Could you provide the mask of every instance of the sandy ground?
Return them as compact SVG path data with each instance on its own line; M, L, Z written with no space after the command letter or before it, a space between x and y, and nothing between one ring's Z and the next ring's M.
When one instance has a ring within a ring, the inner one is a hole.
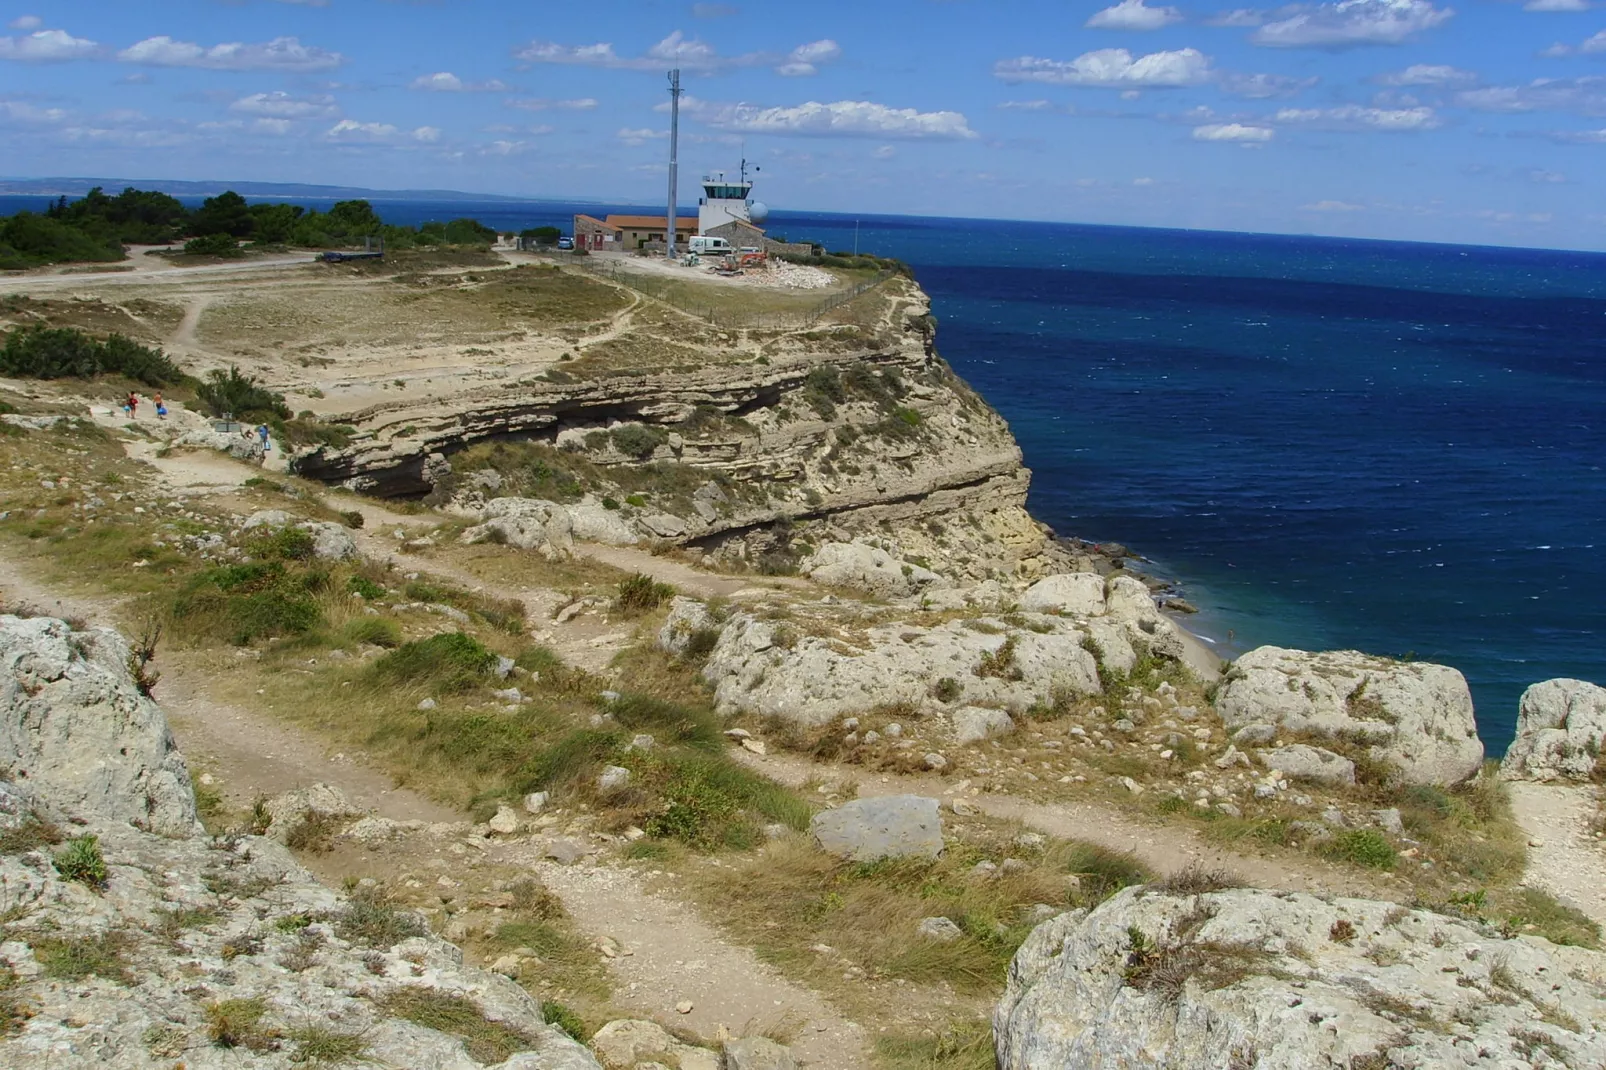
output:
M1515 817L1529 837L1528 868L1523 881L1576 907L1606 929L1606 843L1591 829L1596 809L1596 789L1590 785L1565 785L1513 782L1509 785Z

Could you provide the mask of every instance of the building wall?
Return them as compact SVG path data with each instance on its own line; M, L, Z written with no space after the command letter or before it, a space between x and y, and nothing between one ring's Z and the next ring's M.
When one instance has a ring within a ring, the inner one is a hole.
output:
M700 233L705 235L724 238L735 248L752 247L763 248L764 231L748 222L735 220L710 229L704 228Z
M577 247L593 250L618 249L621 245L617 233L602 222L590 218L577 216L574 222L574 239Z
M699 208L699 234L710 235L717 229L734 221L748 222L750 218L748 206L745 201L729 199L704 199Z

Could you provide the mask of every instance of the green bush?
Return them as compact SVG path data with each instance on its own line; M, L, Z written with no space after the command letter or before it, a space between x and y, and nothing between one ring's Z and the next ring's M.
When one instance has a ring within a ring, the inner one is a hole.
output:
M197 387L197 398L212 416L220 417L228 413L241 420L266 420L273 417L283 420L291 419L292 413L282 396L263 387L250 377L241 374L237 366L231 366L226 373L218 368L211 371L204 382Z
M103 375L118 374L152 387L181 383L186 379L184 373L160 350L144 346L116 333L100 341L77 329L33 326L13 331L6 336L5 345L0 350L0 373L16 377L44 379L71 378L91 379Z
M637 573L621 582L615 604L617 609L626 613L643 613L658 608L676 595L675 589L670 585L655 581L645 574Z
M626 424L611 431L612 444L624 454L639 459L645 459L668 440L668 434L663 429L637 424Z
M382 598L387 593L386 588L374 581L361 575L352 575L348 580L348 590L352 593L360 596L366 600L372 601Z
M530 1050L536 1046L534 1039L502 1023L487 1019L481 1007L470 999L421 986L407 986L394 990L376 1003L386 1015L407 1020L430 1029L456 1036L462 1040L470 1058L479 1063L489 1065L505 1062L516 1052Z
M458 631L407 643L381 657L370 670L380 683L402 686L426 686L433 690L445 692L469 690L486 680L496 664L497 656L484 648L477 640Z
M234 236L224 233L214 233L191 239L185 243L183 250L185 254L216 257L238 257L243 255Z
M337 936L352 943L375 949L388 949L405 940L424 935L426 929L414 914L397 910L383 893L377 890L361 890L349 900L348 907L334 919L334 929Z
M131 983L126 958L132 940L124 931L112 931L93 938L45 937L30 940L34 958L48 977L66 981L79 981L93 975L121 984Z
M1339 834L1325 848L1325 853L1335 858L1371 868L1392 869L1397 862L1397 851L1382 833L1372 829L1352 829Z
M96 890L102 890L108 882L109 873L96 836L87 834L68 840L63 848L54 855L54 866L63 879L80 882Z
M395 621L382 617L372 617L364 616L350 622L344 629L345 638L354 643L374 645L388 649L394 649L402 645L403 639L401 630Z
M555 1026L577 1042L584 1043L590 1038L590 1032L579 1015L561 1003L545 999L541 1005L543 1018L549 1024Z

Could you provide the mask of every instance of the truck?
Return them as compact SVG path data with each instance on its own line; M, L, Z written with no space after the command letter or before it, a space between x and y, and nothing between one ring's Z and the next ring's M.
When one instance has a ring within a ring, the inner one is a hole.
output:
M701 235L695 235L689 238L688 245L689 252L703 256L724 256L733 253L734 249L728 240L722 237Z

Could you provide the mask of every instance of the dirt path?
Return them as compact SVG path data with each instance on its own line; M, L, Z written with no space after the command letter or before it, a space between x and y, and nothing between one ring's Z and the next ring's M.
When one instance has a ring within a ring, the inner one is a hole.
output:
M1234 851L1208 843L1186 826L1150 824L1135 820L1117 809L1094 802L1042 804L1007 795L958 793L988 817L1019 821L1032 829L1059 837L1094 843L1116 851L1129 852L1163 876L1194 866L1230 871L1253 887L1394 899L1409 890L1385 877L1371 878L1344 868L1292 857L1268 858ZM795 788L822 775L856 784L860 798L914 793L947 801L956 796L956 784L935 776L900 776L872 773L845 766L821 766L791 755L758 756L745 751L733 751L733 756L772 779ZM951 811L944 820L954 821Z
M786 979L776 970L760 962L751 950L728 943L721 933L684 905L644 891L635 872L610 867L572 868L545 863L537 867L542 882L563 900L565 907L584 930L610 935L631 953L611 962L621 990L618 998L664 1022L676 1022L712 1038L723 1027L738 1035L748 1028L761 1029L778 1024L784 1017L807 1022L791 1049L804 1064L824 1070L853 1070L867 1065L865 1029L839 1016L819 995ZM690 1001L694 1008L684 1016L675 1011L679 1001Z
M1559 785L1522 782L1508 783L1515 818L1529 838L1528 867L1522 882L1547 892L1583 912L1606 929L1606 844L1598 838L1592 827L1596 809L1596 788L1586 785Z

